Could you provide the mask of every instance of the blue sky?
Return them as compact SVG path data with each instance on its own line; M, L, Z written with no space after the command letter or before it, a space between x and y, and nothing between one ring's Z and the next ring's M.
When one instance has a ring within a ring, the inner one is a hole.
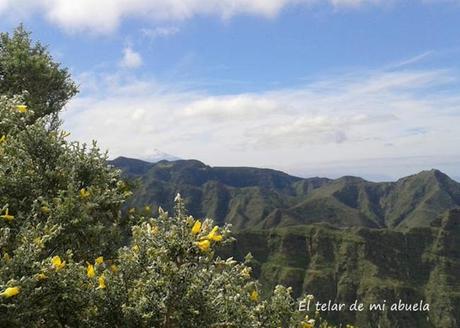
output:
M68 105L64 114L65 126L76 140L88 141L95 139L114 156L123 155L149 159L157 149L185 158L197 158L211 165L245 165L277 168L299 175L359 175L376 180L393 179L425 169L436 167L455 177L460 177L460 84L458 80L460 65L460 1L298 0L162 0L50 1L24 1L0 0L0 30L9 31L21 21L33 32L33 37L48 45L54 57L68 67L81 86L81 94Z

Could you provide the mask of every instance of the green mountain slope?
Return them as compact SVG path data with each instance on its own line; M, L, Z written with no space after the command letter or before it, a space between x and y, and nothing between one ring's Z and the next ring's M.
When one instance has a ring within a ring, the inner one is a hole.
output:
M334 180L319 178L302 179L269 169L211 167L195 160L164 161L153 164L126 158L119 158L111 163L122 169L127 176L140 182L131 205L153 204L171 210L173 197L178 191L184 196L189 210L194 216L216 218L219 223L233 223L237 242L219 252L225 257L233 256L242 259L249 251L253 256L254 274L259 278L267 291L278 283L293 287L295 294L313 293L318 300L349 304L357 300L366 304L386 301L390 304L401 300L405 303L417 303L421 300L430 304L430 312L396 312L392 311L332 312L325 314L331 321L356 323L358 327L453 328L460 326L460 220L460 185L438 170L425 171L393 182L376 183L353 177L345 177Z
M460 327L460 282L458 278L460 273L460 210L453 210L433 224L438 226L418 228L405 232L382 229L353 228L339 229L326 225L309 225L277 229L270 231L246 231L237 233L235 245L221 252L226 256L235 256L241 260L249 251L254 257L253 261L256 274L267 289L279 283L293 287L298 296L303 292L313 293L320 302L330 300L334 302L350 304L357 300L366 304L386 301L390 304L401 300L405 303L415 304L422 300L431 305L430 312L373 312L369 311L357 312L340 312L340 321L354 322L360 327ZM331 318L339 318L337 313L331 312L327 314Z
M428 226L437 216L446 211L460 206L460 185L438 170L426 171L390 183L376 183L353 177L345 177L335 180L320 178L297 178L276 170L239 167L210 167L196 160L162 161L154 164L127 158L118 158L110 163L123 170L126 176L140 180L140 186L136 191L132 205L150 204L170 209L176 192L180 192L185 199L191 214L200 217L214 217L218 223L231 223L235 230L254 229L267 229L323 222L339 227L393 228L399 230L404 230L414 227Z

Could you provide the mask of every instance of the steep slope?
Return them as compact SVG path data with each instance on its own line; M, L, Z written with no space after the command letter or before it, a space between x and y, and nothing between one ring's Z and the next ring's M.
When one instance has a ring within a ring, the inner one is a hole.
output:
M430 312L409 312L375 311L328 313L329 318L356 323L360 327L442 327L457 328L460 323L460 314L457 310L460 305L460 282L458 278L460 271L460 210L453 210L435 222L437 226L412 229L406 233L384 229L353 228L339 229L326 225L308 225L277 229L270 231L243 231L236 234L236 243L231 247L220 252L224 256L235 256L240 260L250 251L254 257L253 262L255 274L268 290L278 283L293 287L296 295L306 292L315 294L318 301L324 302L329 301L351 304L356 300L366 304L386 301L390 304L401 300L405 303L418 303L422 300L430 305Z
M385 215L388 227L399 227L403 228L429 225L432 220L440 213L448 209L454 208L460 206L460 184L449 178L448 176L437 170L431 170L422 172L416 175L404 178L399 180L389 188L388 193L382 200L382 204L385 210Z
M306 224L322 222L331 224L338 227L357 226L376 228L385 227L386 223L382 208L380 204L380 200L388 184L382 183L379 184L366 181L360 178L352 177L344 177L333 181L313 191L305 198L293 206L283 211L280 220L281 224L283 220L296 221L296 224Z
M167 209L172 209L174 196L178 191L184 196L187 207L191 214L200 217L212 217L219 223L228 222L233 224L236 229L261 226L265 218L272 212L278 209L293 205L299 199L305 196L313 190L327 184L330 180L321 178L305 179L290 176L282 172L266 169L244 168L227 168L221 167L213 168L195 160L163 161L153 164L133 160L133 167L128 166L125 160L116 159L111 164L122 169L127 176L139 180L140 184L130 205L139 206L146 204L161 206Z
M320 178L303 179L273 170L242 167L211 167L195 160L161 161L157 163L151 163L125 158L118 158L110 163L123 170L128 177L140 180L140 186L130 204L136 206L151 204L171 210L173 206L172 201L178 191L184 196L191 214L200 217L212 217L220 224L225 222L233 224L235 231L250 228L265 229L323 222L338 227L390 228L404 230L414 227L428 226L440 213L460 206L460 185L438 170L426 171L401 179L396 182L376 183L353 177L345 177L335 180Z
M401 179L394 183L375 183L366 181L360 178L350 177L345 177L335 180L312 192L304 201L285 211L286 216L300 218L299 223L326 222L336 226L358 226L376 228L382 228L387 227L402 230L413 227L428 226L440 213L460 206L460 185L441 172L436 170L424 171L412 176Z

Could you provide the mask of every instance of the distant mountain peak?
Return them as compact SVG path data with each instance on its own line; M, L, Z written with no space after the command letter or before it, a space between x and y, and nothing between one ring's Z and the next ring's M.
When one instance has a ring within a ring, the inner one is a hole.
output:
M421 180L430 181L437 183L442 183L440 184L447 183L453 181L450 177L441 171L437 169L433 169L429 170L425 170L413 175L406 177L400 179L399 181Z
M446 176L446 174L445 174L441 171L437 169L432 169L430 170L425 170L418 173L419 174L431 175L438 176Z
M137 159L121 156L118 157L108 162L108 163L113 166L122 170L126 174L135 176L145 174L150 168L153 164L149 162L143 160Z
M177 157L177 156L166 153L156 148L149 152L147 152L143 155L139 158L150 163L155 163L163 160L172 161L180 160L182 158Z
M346 183L360 183L367 182L366 180L360 177L354 176L343 176L336 180L338 181L342 181Z

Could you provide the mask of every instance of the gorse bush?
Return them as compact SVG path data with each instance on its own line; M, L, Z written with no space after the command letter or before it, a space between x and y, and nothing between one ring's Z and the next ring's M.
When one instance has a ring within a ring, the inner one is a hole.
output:
M124 203L132 193L118 171L108 166L106 156L94 144L90 147L68 140L69 134L61 130L55 115L76 90L66 71L52 62L49 55L41 45L32 46L28 35L21 27L11 38L4 33L0 38L0 168L0 327L313 327L315 322L296 312L296 303L289 288L277 286L269 298L262 299L258 282L252 276L248 262L240 263L232 259L221 259L215 255L216 249L232 241L229 226L216 227L210 219L199 220L188 216L180 195L176 196L174 213L170 214L160 209L158 217L153 218L151 208L122 210ZM33 65L32 75L18 76L27 65ZM51 88L39 88L33 81L46 84ZM34 81L35 74L41 78Z
M17 101L10 101L3 95L0 99L0 113L1 117L0 136L3 140L0 146L0 208L15 218L10 220L4 220L8 225L10 232L6 244L1 246L5 252L15 249L23 240L25 233L30 234L38 226L45 231L55 231L56 236L47 240L48 248L56 252L62 252L73 248L75 256L79 259L94 253L106 253L116 248L119 236L120 208L124 201L130 194L125 189L125 185L117 172L106 166L104 157L94 145L90 150L78 143L65 141L66 133L59 130L48 130L45 118L37 120L34 124L26 125L27 118L33 115L33 111L19 112ZM42 238L39 234L35 238Z
M70 143L65 140L66 132L48 128L46 118L40 118L32 124L26 124L33 111L18 103L19 98L9 99L5 96L0 97L0 139L0 221L0 282L2 289L17 288L20 294L14 295L3 294L5 303L0 307L0 326L21 326L21 323L42 320L51 327L57 318L71 318L73 313L88 303L72 282L77 282L79 273L74 262L101 254L114 255L121 242L120 209L129 193L117 172L106 166L104 156L95 148L87 149L77 143ZM59 265L57 256L67 263Z
M279 286L270 300L261 301L257 282L251 278L250 268L231 259L224 260L214 257L215 248L231 240L228 227L217 228L210 220L195 220L187 215L181 198L177 196L175 215L171 216L161 210L158 218L150 218L151 209L129 210L124 220L138 223L132 227L128 244L121 247L122 223L121 206L130 193L117 172L106 165L106 158L95 148L87 149L77 143L67 142L65 132L47 129L45 118L26 126L27 115L33 115L32 110L19 104L17 99L1 98L2 136L0 167L0 200L2 205L0 285L2 289L0 326L16 327L27 326L156 327L257 327L289 325L294 304L288 289Z

